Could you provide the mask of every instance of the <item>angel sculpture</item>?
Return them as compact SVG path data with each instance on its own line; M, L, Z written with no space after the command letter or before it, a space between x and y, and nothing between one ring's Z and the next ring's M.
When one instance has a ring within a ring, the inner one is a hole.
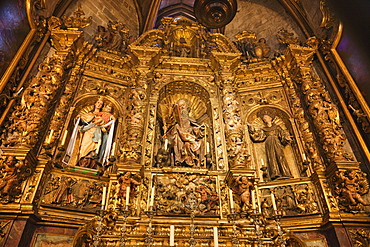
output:
M284 131L282 127L274 122L274 115L270 112L259 112L260 117L266 126L260 129L255 129L255 127L249 124L248 126L251 139L255 142L265 142L265 147L267 159L269 175L271 180L282 178L288 178L292 177L284 152L283 148L291 142L290 136L288 132Z
M366 194L369 190L369 184L365 178L361 179L357 174L356 170L352 169L348 169L344 172L337 172L336 175L337 182L336 185L336 193L341 197L340 200L341 204L351 206L356 206L359 204L366 206L370 205L362 198L361 194Z
M4 160L0 159L0 198L2 198L6 201L8 201L12 198L16 197L21 191L20 185L24 178L25 174L23 174L26 167L23 161L18 160L15 156L7 156Z
M240 177L236 178L236 185L235 189L240 197L240 203L241 211L245 211L250 207L251 203L251 190L253 190L254 184L253 186L253 181L251 181L248 177L244 176L238 176Z

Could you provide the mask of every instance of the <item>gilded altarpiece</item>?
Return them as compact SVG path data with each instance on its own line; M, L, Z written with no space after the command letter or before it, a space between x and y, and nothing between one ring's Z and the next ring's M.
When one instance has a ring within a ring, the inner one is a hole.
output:
M366 219L368 183L353 155L339 118L340 112L312 64L313 56L317 48L316 39L311 37L303 47L291 38L290 43L279 36L285 47L285 53L269 59L270 50L263 39L257 40L252 30L238 33L235 44L220 33L210 33L202 26L183 19L164 18L160 28L146 32L128 45L126 28L113 33L122 37L122 44L115 46L101 43L102 33L98 33L94 45L83 41L83 31L73 29L70 22L52 17L49 27L56 52L40 65L38 75L31 79L2 134L4 155L0 185L1 205L5 210L29 213L34 205L40 220L50 222L62 228L67 226L76 229L72 246L170 246L174 237L177 246L212 246L216 233L220 246L306 246L305 229L318 229L331 220L347 219L355 214L362 219ZM353 229L351 233L357 242L366 243L368 234L366 230ZM2 220L1 230L6 236L10 223ZM317 242L326 243L322 233L316 233ZM85 17L82 28L90 22ZM251 48L249 54L241 45Z

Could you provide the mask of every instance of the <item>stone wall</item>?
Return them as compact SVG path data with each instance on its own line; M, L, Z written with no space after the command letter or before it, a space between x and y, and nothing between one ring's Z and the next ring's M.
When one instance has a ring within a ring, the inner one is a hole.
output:
M299 28L277 0L252 0L248 1L238 1L238 11L233 21L228 24L225 29L225 35L234 41L234 36L240 31L249 30L253 31L257 34L257 39L261 38L265 38L268 44L271 48L271 54L273 55L275 51L280 49L279 44L276 38L276 34L280 28L284 27L287 31L295 33L299 37L301 41L305 40Z
M84 29L85 33L85 39L88 41L92 41L92 38L97 30L97 26L100 25L106 27L108 21L117 21L121 22L127 26L130 30L130 35L138 38L139 32L139 20L134 2L134 0L125 0L121 1L117 0L81 0L77 1L73 1L73 2L66 11L65 15L70 16L73 12L77 10L80 4L85 13L86 17L93 16L93 21L92 25Z

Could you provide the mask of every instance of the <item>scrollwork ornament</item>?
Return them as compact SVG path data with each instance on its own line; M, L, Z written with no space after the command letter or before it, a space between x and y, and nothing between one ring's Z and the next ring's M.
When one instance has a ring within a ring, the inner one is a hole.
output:
M301 87L306 103L308 106L308 111L311 116L314 125L317 130L320 141L328 159L330 162L343 161L353 161L353 156L345 151L344 150L344 145L346 138L342 127L340 121L338 109L336 105L332 100L322 81L310 67L315 50L311 48L296 45L294 46L289 46L288 50L290 58L295 60L295 66L291 66L289 69L297 85Z
M235 93L232 89L230 85L225 85L223 100L223 116L225 124L225 128L227 136L227 147L228 155L230 159L231 167L237 167L239 166L246 167L248 162L250 161L250 156L246 150L246 145L243 137L244 133L243 128L241 122L239 102L237 101ZM227 83L231 83L230 78L224 82Z
M329 29L334 26L334 19L333 15L327 5L325 0L324 2L323 0L321 1L320 2L320 10L322 14L322 19L320 25L320 27L324 28Z
M356 247L366 247L370 245L370 229L360 228L358 229L351 229L349 230L351 238Z

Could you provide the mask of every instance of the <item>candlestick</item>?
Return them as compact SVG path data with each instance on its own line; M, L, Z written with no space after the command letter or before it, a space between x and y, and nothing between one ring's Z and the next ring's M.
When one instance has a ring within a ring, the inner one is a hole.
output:
M269 194L271 195L271 198L274 211L277 211L277 206L275 201L275 197L273 193Z
M102 206L102 210L105 204L106 199L107 187L103 187L102 198L102 204L101 202Z
M258 211L260 214L262 212L261 209L260 194L258 189L256 185L255 188L255 189L257 197Z
M264 166L264 161L265 160L261 159L261 166Z
M114 156L115 154L116 146L116 142L114 142L112 146L111 156Z
M155 189L155 187L153 186L151 191L150 206L151 207L153 207L154 203Z
M208 154L210 151L210 144L208 141L206 144L206 153Z
M218 228L217 227L213 227L214 237L214 247L218 247Z
M230 208L233 209L234 209L234 206L233 193L231 189L229 190L230 200Z
M170 228L170 246L174 246L174 225L171 225Z
M253 193L251 193L252 199L252 209L255 210L256 209L256 205L255 192L254 190L250 191Z
M54 131L53 129L51 130L46 142L49 144L51 143L52 138Z
M166 137L164 145L164 149L167 150L168 146L168 140Z
M130 205L129 204L130 189L130 186L127 186L126 189L126 206Z
M65 130L62 140L61 145L62 147L64 145L67 137L68 131L69 130Z

